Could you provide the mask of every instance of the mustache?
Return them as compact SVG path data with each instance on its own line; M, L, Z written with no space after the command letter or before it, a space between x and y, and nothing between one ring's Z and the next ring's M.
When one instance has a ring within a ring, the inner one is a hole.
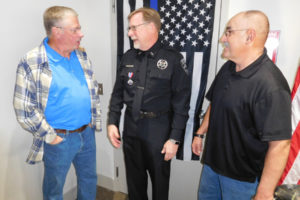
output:
M224 42L223 45L225 47L229 47L229 43L228 42Z

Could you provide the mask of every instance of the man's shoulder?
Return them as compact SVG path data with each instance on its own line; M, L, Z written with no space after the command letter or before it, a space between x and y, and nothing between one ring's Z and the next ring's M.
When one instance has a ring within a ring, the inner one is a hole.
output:
M38 46L37 46L30 50L26 53L25 53L21 59L25 62L26 62L30 65L35 64L39 64L45 62L47 58L46 57L46 52L45 48L43 44L42 44Z
M26 52L24 56L28 57L29 56L39 55L42 51L44 51L46 50L42 48L44 48L43 45L38 45L40 46L37 46L33 48L27 52Z
M181 53L176 49L172 47L163 45L161 49L161 52L174 56L178 57L179 58L183 57Z
M75 50L75 52L80 60L81 59L87 60L87 54L85 48L80 46L79 48Z

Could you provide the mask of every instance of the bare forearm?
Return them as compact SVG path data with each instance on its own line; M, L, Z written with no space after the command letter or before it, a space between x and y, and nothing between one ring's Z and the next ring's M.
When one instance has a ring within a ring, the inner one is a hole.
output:
M283 140L279 141L275 141L269 142L269 147L265 160L264 167L261 179L258 187L257 192L255 199L273 199L273 196L275 188L281 176L286 164L289 152L290 146L290 140Z
M203 134L207 132L209 123L209 119L211 107L211 105L209 105L209 107L207 109L206 113L202 122L199 128L196 132L196 134Z

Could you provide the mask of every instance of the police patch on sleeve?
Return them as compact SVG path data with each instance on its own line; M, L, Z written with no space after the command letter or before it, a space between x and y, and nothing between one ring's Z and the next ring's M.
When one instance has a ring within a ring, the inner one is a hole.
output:
M187 75L188 73L188 71L186 63L184 58L182 58L180 62L181 66L186 73Z
M168 66L168 62L167 61L163 59L159 59L157 63L157 67L162 70L166 69Z

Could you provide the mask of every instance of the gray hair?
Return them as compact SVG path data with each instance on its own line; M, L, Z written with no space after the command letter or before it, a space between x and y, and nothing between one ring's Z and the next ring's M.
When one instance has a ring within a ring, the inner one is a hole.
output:
M62 6L55 6L48 8L44 13L43 17L44 25L47 36L50 37L51 35L52 26L53 27L58 26L59 23L67 16L73 16L77 17L78 15L76 11L71 8Z

